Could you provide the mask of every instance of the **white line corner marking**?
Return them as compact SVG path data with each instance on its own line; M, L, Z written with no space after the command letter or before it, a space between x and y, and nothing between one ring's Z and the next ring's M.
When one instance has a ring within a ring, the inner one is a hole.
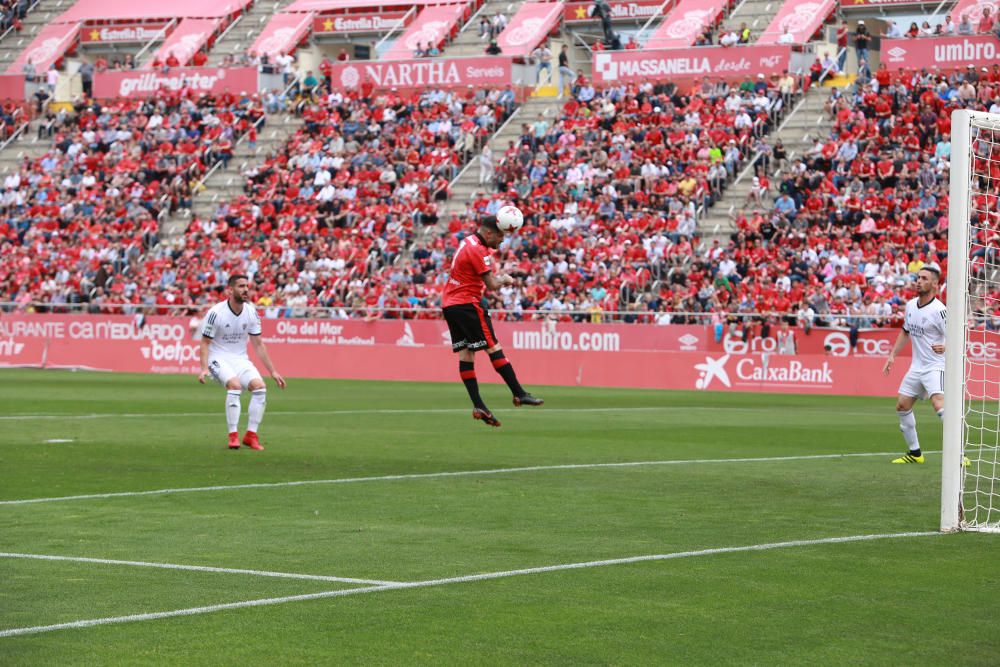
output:
M744 552L764 551L785 548L903 538L937 536L938 532L908 532L892 534L876 534L791 541L774 543L709 549L556 565L411 582L403 582L290 596L252 600L159 612L90 619L50 625L15 628L0 631L0 638L19 636L62 630L204 614L227 610L330 598L392 590L430 587L488 580L566 570L588 568Z

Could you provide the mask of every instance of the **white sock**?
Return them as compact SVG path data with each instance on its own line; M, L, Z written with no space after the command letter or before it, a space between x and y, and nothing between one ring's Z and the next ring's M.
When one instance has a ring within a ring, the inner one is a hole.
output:
M916 426L916 421L912 409L907 411L897 411L899 418L901 431L910 451L916 451L920 449Z
M241 392L238 390L227 390L225 409L229 433L237 432L241 409L241 403L240 398Z
M266 405L266 389L262 389L252 391L248 407L248 413L249 417L248 426L248 431L256 432L263 417Z

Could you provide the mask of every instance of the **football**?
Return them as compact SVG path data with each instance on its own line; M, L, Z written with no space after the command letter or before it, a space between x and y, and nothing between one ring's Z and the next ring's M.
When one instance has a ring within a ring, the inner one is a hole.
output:
M523 226L524 219L522 213L517 207L510 205L505 205L498 210L496 216L498 227L505 233L515 232Z

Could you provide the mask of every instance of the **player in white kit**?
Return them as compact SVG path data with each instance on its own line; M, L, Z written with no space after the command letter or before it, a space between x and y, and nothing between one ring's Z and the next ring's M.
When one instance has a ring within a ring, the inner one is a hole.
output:
M888 376L896 356L903 348L908 340L912 342L912 363L900 386L896 408L905 442L908 446L908 453L891 461L895 463L923 463L925 459L921 452L913 409L915 401L928 396L938 417L943 419L944 409L944 392L946 307L937 297L940 279L940 268L930 263L918 272L916 286L918 296L906 304L904 325L886 362L882 372Z
M228 447L234 451L240 448L238 425L241 409L241 393L244 389L250 391L248 428L241 444L256 450L262 450L257 433L266 405L266 384L246 353L248 338L252 343L256 354L280 388L285 389L285 380L274 368L261 337L262 330L260 318L255 309L249 302L249 281L246 275L232 275L228 281L229 298L209 309L203 325L200 349L201 371L198 379L203 385L209 375L227 389L225 411L229 432Z

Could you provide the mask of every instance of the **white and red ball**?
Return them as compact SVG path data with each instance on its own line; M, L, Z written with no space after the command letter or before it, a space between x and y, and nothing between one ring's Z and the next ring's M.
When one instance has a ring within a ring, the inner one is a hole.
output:
M522 212L516 207L512 205L505 205L498 210L496 214L497 224L501 231L505 233L511 233L516 231L522 227L524 223L524 217Z

